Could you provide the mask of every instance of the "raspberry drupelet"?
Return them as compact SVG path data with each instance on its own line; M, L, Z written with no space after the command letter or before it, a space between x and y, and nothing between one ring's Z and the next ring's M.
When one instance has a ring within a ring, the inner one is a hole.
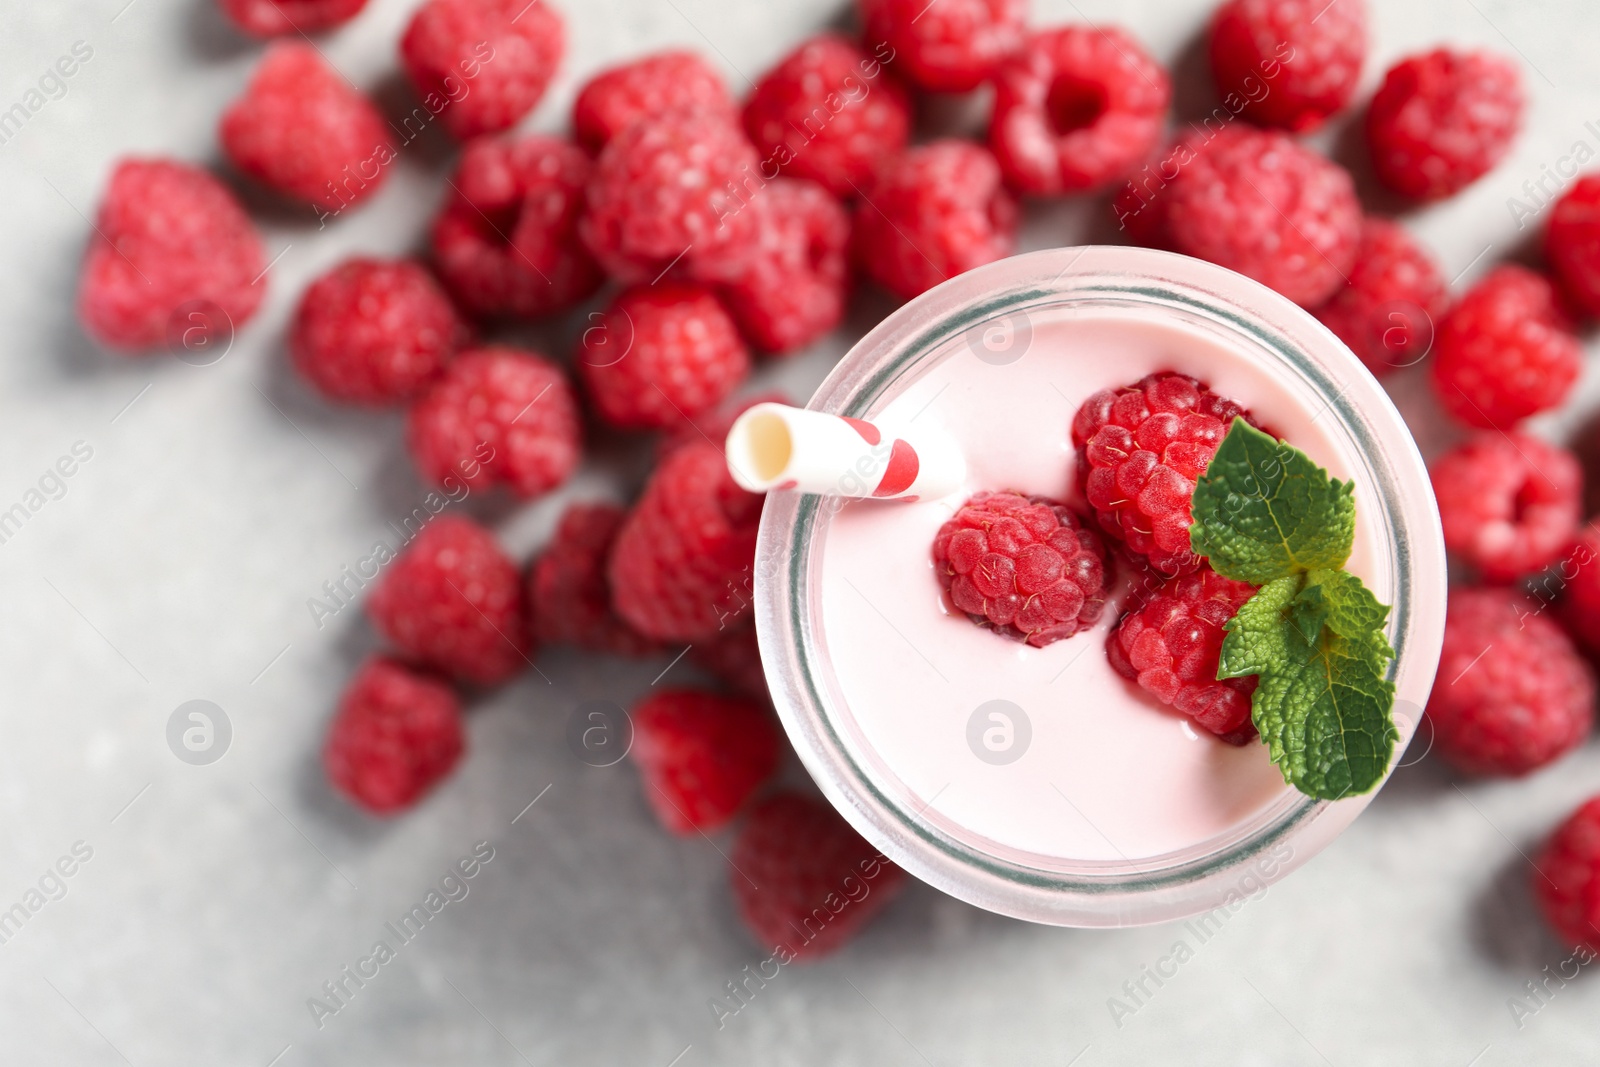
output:
M551 542L531 566L528 583L528 602L533 631L541 643L573 645L583 649L625 656L642 656L659 651L657 644L633 630L614 612L606 571L610 552L626 514L622 507L604 504L571 504L562 515Z
M1590 316L1600 316L1600 175L1592 174L1582 177L1565 192L1552 209L1544 239L1545 257L1567 296L1577 307Z
M844 207L817 183L801 179L778 178L765 186L754 203L760 219L757 253L742 275L718 291L746 338L757 348L770 354L787 354L808 345L837 326L844 314L848 294L850 219Z
M1344 0L1330 5L1326 0L1230 0L1218 8L1212 23L1209 41L1210 66L1217 89L1227 105L1254 123L1299 132L1313 131L1350 102L1357 87L1367 47L1367 14L1364 0Z
M1093 625L1104 611L1110 564L1101 538L1065 506L1048 498L1007 492L981 492L972 497L939 530L932 547L936 573L952 604L979 626L1039 648L1069 637Z
M219 0L219 8L239 28L252 36L265 37L316 32L339 25L355 17L366 6L367 0Z
M1363 221L1359 246L1347 283L1315 311L1316 317L1340 337L1376 376L1420 361L1432 350L1438 324L1448 308L1447 284L1432 259L1399 223L1369 217Z
M413 15L400 42L401 63L428 112L436 115L452 135L462 140L511 128L539 102L559 67L566 45L565 23L554 7L543 0L428 0Z
M968 92L977 88L1005 62L1023 41L1028 13L1028 0L946 0L930 5L924 0L859 0L858 6L864 25L863 37L870 49L881 44L892 50L892 68L916 87L933 92Z
M588 151L598 153L612 137L637 123L664 112L695 111L717 116L731 124L737 122L737 110L722 77L707 61L692 51L669 50L647 55L607 69L594 76L580 89L573 106L573 135Z
M1545 569L1570 549L1577 535L1581 511L1582 469L1574 454L1528 435L1483 432L1443 454L1430 465L1446 546L1474 567L1490 582L1510 582Z
M1590 798L1559 826L1534 860L1530 883L1546 921L1561 940L1570 948L1585 948L1592 953L1600 953L1600 795Z
M661 824L670 832L683 835L716 829L728 823L761 784L776 770L779 752L779 735L767 710L753 701L692 689L665 689L651 694L632 709L634 739L629 755L639 768L646 799Z
M449 685L433 676L412 669L397 660L379 656L364 663L342 697L323 750L324 765L331 784L347 798L374 814L389 815L412 806L454 768L465 750L460 702Z

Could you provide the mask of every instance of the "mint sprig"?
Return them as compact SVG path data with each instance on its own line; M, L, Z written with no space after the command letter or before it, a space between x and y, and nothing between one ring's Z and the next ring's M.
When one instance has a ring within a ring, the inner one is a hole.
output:
M1331 800L1367 792L1382 779L1398 737L1391 715L1395 689L1387 674L1394 653L1383 631L1389 611L1345 566L1353 544L1355 509L1351 484L1334 480L1301 451L1237 419L1194 490L1191 547L1221 575L1262 586L1228 623L1217 678L1258 677L1251 718L1288 784L1313 797Z

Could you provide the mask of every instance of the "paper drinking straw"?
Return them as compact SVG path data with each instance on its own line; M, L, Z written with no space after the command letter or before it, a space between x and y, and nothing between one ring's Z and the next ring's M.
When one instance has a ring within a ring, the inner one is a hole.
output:
M745 411L734 423L725 442L729 471L740 486L754 492L782 489L837 496L906 500L940 498L960 488L966 476L966 461L953 442L935 431L888 433L869 422L773 403L760 403Z

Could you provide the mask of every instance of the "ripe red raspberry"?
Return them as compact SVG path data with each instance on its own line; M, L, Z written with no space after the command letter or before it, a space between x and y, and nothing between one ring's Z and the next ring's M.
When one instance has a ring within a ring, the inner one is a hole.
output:
M499 547L492 534L469 518L442 514L430 521L401 553L368 599L366 610L376 629L404 652L425 665L470 682L489 686L507 680L528 664L533 645L525 624L522 582L514 564Z
M242 327L254 313L264 293L266 263L258 233L232 193L204 169L165 160L124 159L117 166L99 207L97 221L80 276L79 315L89 334L107 346L132 352L162 343L181 308L202 303L221 312L234 330Z
M581 459L581 427L576 400L560 367L541 356L505 346L490 346L463 351L413 404L407 418L407 442L422 478L431 483L448 487L454 478L479 491L502 483L520 497L531 499L565 482Z
M532 136L515 140L480 139L467 144L451 182L451 190L430 231L433 257L442 279L465 308L477 315L531 317L553 313L585 300L601 287L604 275L577 234L585 187L593 165L577 146L553 137Z
M296 367L309 382L330 399L365 404L383 404L406 399L436 376L470 335L443 291L423 267L413 261L354 258L337 266L311 284L301 299L290 333L289 348Z
M766 185L753 203L760 221L758 252L740 277L723 287L719 292L746 337L761 350L782 355L804 347L836 327L844 315L848 289L849 216L844 207L818 184L806 180L779 178Z
M1160 139L1172 90L1166 71L1130 36L1116 27L1069 26L1030 35L1021 51L998 72L989 140L1007 182L1017 191L1038 195L1053 195L1101 188L1126 176L1150 154Z
M1027 0L947 0L931 5L924 0L858 0L867 45L887 45L875 53L881 56L892 55L893 68L918 88L936 92L968 92L977 88L1020 47L1025 33L1028 10Z
M1469 426L1508 429L1527 417L1559 406L1570 392L1582 367L1582 349L1549 281L1523 267L1507 264L1495 268L1461 298L1438 326L1431 380L1441 402L1449 412Z
M754 807L740 832L731 855L730 882L742 920L761 946L785 953L779 959L814 959L834 952L850 940L893 898L905 881L904 872L863 839L833 810L822 802L787 791L773 796Z
M693 111L716 116L729 123L737 122L737 110L720 74L698 54L689 51L669 50L647 55L600 72L580 89L573 108L574 137L590 152L599 152L612 137L642 120L652 118L664 112Z
M911 129L911 105L906 90L885 73L884 64L836 34L822 34L801 44L759 80L743 107L744 127L766 166L776 165L787 176L815 179L837 197L847 198L864 192L878 171L907 145Z
M659 650L655 643L634 631L614 612L605 567L626 512L612 504L573 504L563 513L552 540L529 570L528 599L533 631L541 643L570 644L584 649L627 656L647 655Z
M756 152L737 127L718 114L678 110L629 127L612 138L601 153L587 188L587 207L579 225L583 239L608 272L627 283L653 282L669 270L696 281L727 280L737 276L750 262L756 250L758 219L742 198L761 180Z
M1168 189L1208 142L1207 134L1190 132L1175 139L1152 155L1142 167L1128 176L1127 180L1118 186L1112 201L1113 216L1130 241L1144 247L1171 250L1172 243L1167 220Z
M449 133L462 140L511 128L539 102L559 67L565 48L566 25L554 7L540 0L428 0L411 18L400 43L402 65L428 110L438 114Z
M1579 179L1556 203L1552 210L1544 240L1545 256L1565 293L1579 309L1590 315L1600 315L1600 175L1589 175Z
M651 287L637 287L622 293L605 313L602 320L583 334L579 357L579 372L597 411L609 423L623 429L661 429L691 418L718 405L749 373L751 359L730 316L709 290L693 285L666 283Z
M1224 578L1207 567L1171 580L1137 599L1107 640L1108 661L1118 673L1228 743L1242 746L1256 735L1251 720L1251 697L1259 680L1254 676L1217 680L1225 624L1255 594L1257 586Z
M1600 527L1591 522L1582 528L1570 553L1560 562L1550 581L1559 595L1559 617L1570 635L1590 653L1600 654Z
M1195 483L1206 469L1236 416L1255 424L1249 412L1236 403L1213 393L1195 378L1162 371L1123 388L1103 390L1085 401L1073 418L1072 440L1079 453L1079 474L1101 527L1162 575L1188 574L1200 566L1200 559L1190 550L1191 501Z
M900 297L909 299L958 274L1012 254L1018 223L1018 206L1002 185L999 167L991 153L979 145L957 140L944 140L916 147L889 163L857 209L853 236L857 261L871 278Z
M1448 304L1447 286L1431 257L1397 223L1370 217L1363 221L1355 262L1348 276L1348 282L1314 313L1321 321L1340 337L1376 376L1413 364L1426 357L1434 342L1437 322L1443 317Z
M770 700L757 634L753 625L746 625L723 631L711 638L694 644L688 657L691 662L743 695L763 700Z
M283 42L271 45L243 93L222 115L218 134L225 153L235 167L283 195L333 213L366 200L383 184L395 154L389 128L375 106L323 60L316 48L301 42Z
M936 573L952 604L979 626L1040 648L1091 627L1103 613L1110 566L1101 538L1064 505L1041 496L1026 497L1012 492L980 492L972 497L938 530L932 550Z
M1547 922L1565 944L1574 948L1587 948L1590 953L1600 952L1600 795L1588 800L1560 825L1535 859L1531 880L1532 889Z
M1305 307L1314 307L1332 296L1345 281L1355 261L1362 217L1350 175L1339 165L1315 153L1282 132L1257 130L1237 124L1222 129L1181 171L1165 195L1166 220L1174 250L1233 269L1272 288Z
M323 760L331 784L349 799L374 814L391 814L411 806L453 770L464 750L461 708L457 696L445 682L382 656L366 660L344 693L324 747Z
M1433 728L1435 750L1456 767L1470 774L1519 776L1550 763L1581 743L1591 728L1595 690L1593 674L1562 630L1533 606L1521 591L1507 587L1451 589L1437 680L1425 710Z
M735 625L751 606L755 543L763 497L742 490L732 481L720 450L707 443L688 444L663 458L618 535L607 570L615 608L625 621L645 635L663 641L699 642Z
M365 7L367 0L219 0L219 6L224 14L243 31L256 37L311 33L337 26L353 18Z
M1366 121L1366 137L1375 172L1381 182L1398 193L1415 198L1440 198L1453 194L1488 172L1505 156L1520 127L1525 103L1519 72L1513 62L1487 52L1462 53L1441 49L1402 60L1390 69L1369 106Z
M633 708L634 741L629 753L641 771L646 798L661 824L672 833L683 834L716 829L726 824L776 768L779 753L778 734L766 710L753 702L690 689L668 689L650 695Z
M1256 124L1303 132L1314 130L1349 103L1357 86L1368 42L1366 6L1362 0L1343 0L1331 4L1324 0L1230 0L1217 9L1208 46L1213 79L1227 106Z
M1434 460L1431 473L1447 547L1477 568L1489 582L1510 582L1546 568L1571 547L1579 529L1583 477L1580 465L1574 454L1527 435L1483 432Z

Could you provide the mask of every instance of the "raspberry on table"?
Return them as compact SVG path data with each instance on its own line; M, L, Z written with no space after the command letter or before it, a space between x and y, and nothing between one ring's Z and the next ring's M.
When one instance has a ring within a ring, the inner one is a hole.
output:
M464 307L478 316L534 317L562 310L591 297L603 283L604 274L578 235L578 223L592 164L582 150L560 138L536 135L514 139L483 138L468 143L450 183L451 189L430 233L433 258L443 280Z
M330 783L345 797L373 814L388 815L410 807L453 770L465 749L460 701L447 683L388 657L376 656L366 661L346 689L324 746L323 761Z
M1585 802L1557 828L1533 862L1531 886L1547 923L1567 946L1600 953L1600 795Z
M932 5L923 0L859 0L858 6L864 26L864 39L868 46L886 46L891 52L877 51L878 56L892 54L891 68L918 88L934 92L962 93L972 91L989 78L1021 45L1026 29L1029 0L944 0Z
M238 28L251 35L259 37L311 33L337 26L355 17L365 6L368 0L219 0L219 8Z
M1423 359L1433 347L1437 324L1448 307L1447 285L1431 256L1397 223L1368 216L1363 222L1355 261L1345 285L1315 311L1317 318L1345 342L1371 372L1380 376Z
M779 752L779 735L767 711L755 702L692 689L668 689L652 693L632 709L634 739L629 754L639 769L646 797L659 822L670 832L682 835L716 829L728 823L754 792L776 770Z
M1517 589L1509 587L1453 588L1449 595L1442 651L1436 681L1425 711L1434 733L1434 749L1459 770L1478 775L1519 776L1547 765L1577 746L1590 733L1596 687L1593 674L1564 632Z
M1562 560L1554 574L1553 583L1558 594L1558 617L1570 635L1589 653L1600 655L1600 526L1592 522L1580 529L1569 555Z
M1228 743L1242 746L1257 734L1251 720L1251 698L1259 680L1256 676L1217 680L1225 625L1258 590L1254 585L1224 578L1204 565L1196 572L1177 577L1138 597L1107 639L1108 660L1118 673Z
M621 429L662 429L695 417L721 403L749 374L751 359L731 317L710 290L696 285L665 283L625 290L583 336L578 357L578 371L596 410L606 422Z
M377 630L406 654L429 667L477 685L494 685L510 679L530 661L533 645L526 628L522 582L516 567L500 548L491 533L472 520L456 515L439 515L430 521L390 565L366 603L366 612Z
M754 624L747 624L720 632L712 637L695 643L689 653L688 658L694 665L711 674L740 694L762 700L771 700Z
M959 140L943 140L916 147L887 164L856 210L853 236L855 257L867 275L894 294L907 300L965 271L1008 256L1014 251L1019 207L1004 187L995 157L981 145Z
M556 8L542 0L428 0L413 15L400 42L400 61L428 111L437 114L451 135L462 140L511 128L539 102L560 65L566 42L565 23Z
M1303 307L1315 307L1335 294L1355 264L1362 216L1350 175L1339 165L1311 151L1286 134L1234 124L1219 131L1181 172L1164 195L1167 227L1174 250L1227 267L1271 287Z
M1315 129L1349 104L1357 87L1368 43L1366 6L1363 0L1230 0L1217 9L1210 31L1209 60L1216 88L1229 107L1256 124L1304 133Z
M531 566L528 581L528 600L532 630L541 643L573 645L583 649L626 656L644 656L660 650L656 643L636 632L614 612L606 571L610 553L626 513L623 508L610 504L570 504L559 520L553 539Z
M757 348L772 354L786 354L801 349L832 330L843 318L848 293L850 220L846 209L817 183L801 179L777 178L766 186L753 203L759 218L758 249L750 265L736 278L718 291L746 338Z
M796 792L783 792L767 798L751 809L730 855L730 883L742 921L761 946L786 949L791 959L810 960L832 953L854 938L905 884L904 872L858 835L844 819L824 803Z
M1600 315L1600 175L1592 174L1579 178L1553 206L1544 238L1545 257L1564 292L1579 309L1591 316Z
M448 487L455 479L478 491L503 483L520 498L535 498L567 480L582 458L582 431L576 400L561 367L537 354L505 346L490 346L463 351L413 404L407 418L407 442L421 476L432 484Z
M864 191L883 166L906 147L911 133L911 104L905 89L886 73L885 64L836 34L822 34L801 44L759 80L743 107L744 127L766 166L776 166L785 175L816 180L836 196L847 199Z
M646 55L604 70L590 79L579 91L573 106L573 129L577 141L591 152L598 153L612 137L643 120L651 119L664 112L693 111L715 116L730 124L737 123L737 109L721 75L704 58L688 50L668 50Z
M1061 502L1009 492L980 492L968 500L938 531L933 546L935 571L952 604L979 626L1040 648L1090 628L1104 611L1110 564L1101 538Z
M751 262L757 246L758 218L746 199L760 195L761 173L756 152L737 127L719 114L679 110L628 127L613 137L601 152L587 187L587 205L578 227L593 254L613 277L628 283L654 282L670 270L687 279L705 282L731 280Z
M1165 576L1193 572L1202 562L1189 548L1193 490L1237 416L1254 425L1252 414L1236 403L1216 394L1195 378L1171 372L1158 372L1128 386L1101 391L1085 401L1073 418L1072 441L1079 454L1079 477L1084 479L1086 496L1104 530L1123 543L1128 552Z
M302 296L290 330L289 350L297 370L324 395L336 401L378 405L407 399L439 374L470 336L470 331L427 270L412 260L349 259L313 282Z
M1030 34L1019 52L1004 62L997 75L989 142L1008 184L1021 193L1052 196L1102 188L1124 177L1148 156L1160 140L1171 95L1169 75L1129 34L1117 28L1074 25Z
M1375 173L1383 184L1402 195L1420 199L1443 198L1460 190L1491 170L1507 153L1521 125L1525 102L1519 71L1512 61L1488 52L1462 52L1440 49L1402 60L1391 68L1371 101L1366 118L1366 138Z
M1566 553L1576 539L1581 513L1582 469L1574 454L1528 435L1482 432L1437 458L1431 466L1432 482L1439 509L1446 546L1476 568L1487 582L1510 582L1542 570Z
M232 193L203 168L162 159L125 159L118 163L98 209L95 229L81 269L78 311L86 330L103 345L131 352L148 349L165 340L177 314L191 304L219 310L233 329L241 328L254 314L264 294L266 262L258 232Z
M1560 406L1571 390L1582 368L1582 348L1549 280L1521 266L1506 264L1494 268L1459 300L1440 323L1436 336L1431 380L1440 402L1453 416L1472 427L1508 429L1527 417Z
M716 447L702 442L683 445L663 458L616 538L607 572L617 614L638 631L657 640L690 643L710 639L738 624L752 606L756 535L764 497L740 489L728 473L723 455Z

